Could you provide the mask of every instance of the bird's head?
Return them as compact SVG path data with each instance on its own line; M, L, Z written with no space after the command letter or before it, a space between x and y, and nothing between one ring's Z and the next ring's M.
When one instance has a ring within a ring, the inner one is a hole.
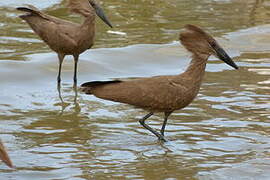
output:
M238 69L238 67L234 62L224 50L216 41L211 35L205 32L200 28L194 25L186 25L184 31L180 33L180 40L181 42L187 50L196 55L200 57L200 56L209 57L210 55L214 55L215 56L226 63L236 69Z
M90 5L93 7L96 13L106 24L112 28L114 27L112 25L106 16L103 10L98 3L94 0L89 0Z
M72 12L82 15L87 18L90 17L94 17L96 13L106 24L112 28L112 25L106 16L103 10L98 3L94 0L69 0L69 4L68 5L70 8Z

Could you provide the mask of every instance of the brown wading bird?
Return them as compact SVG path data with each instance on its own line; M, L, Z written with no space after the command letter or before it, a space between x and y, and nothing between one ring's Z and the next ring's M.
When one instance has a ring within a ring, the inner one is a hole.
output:
M92 94L97 97L108 100L129 104L149 111L149 113L139 121L142 126L150 131L161 140L166 141L164 137L164 132L168 117L173 111L181 109L189 105L197 95L201 85L207 61L210 55L214 55L229 65L238 70L237 66L233 61L215 40L215 39L198 27L193 25L186 25L184 30L180 35L180 40L186 49L192 53L192 60L184 73L178 75L164 76L158 76L128 81L114 80L116 81L99 81L89 82L82 84L83 91L87 94ZM165 115L163 125L159 133L146 124L145 125L145 120L154 114L154 112L164 112Z
M28 13L19 17L24 19L30 26L39 37L54 51L58 54L59 64L59 68L58 75L57 79L59 84L61 80L61 72L62 64L63 60L66 55L73 55L75 63L74 70L74 82L76 85L77 79L77 65L80 54L86 50L91 48L94 44L95 28L95 19L96 13L108 26L113 27L105 15L103 11L99 6L94 0L69 0L69 6L72 12L82 15L85 19L82 24L78 24L60 19L46 14L40 11L36 8L30 5L27 7L19 7L16 9Z
M0 139L0 159L8 166L12 168L13 166L11 161L8 155L2 142L1 141Z

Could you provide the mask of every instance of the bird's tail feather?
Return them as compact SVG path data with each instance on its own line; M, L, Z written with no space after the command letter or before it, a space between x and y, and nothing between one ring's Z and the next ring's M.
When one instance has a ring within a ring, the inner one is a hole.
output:
M35 7L31 5L28 5L28 7L17 7L16 9L20 11L26 12L28 13L20 16L18 17L21 17L23 19L25 17L34 15L39 16L43 18L47 19L46 16Z
M123 82L119 80L114 80L112 81L95 81L83 83L81 86L82 87L82 91L87 94L92 94L92 89L97 87L107 85L107 84L118 83Z

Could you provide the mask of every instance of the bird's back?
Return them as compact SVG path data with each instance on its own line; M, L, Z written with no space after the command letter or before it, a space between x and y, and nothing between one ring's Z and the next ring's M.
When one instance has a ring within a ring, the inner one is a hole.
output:
M183 79L176 76L158 76L150 78L144 78L136 80L127 81L105 82L97 84L86 83L81 86L86 88L83 90L88 94L92 94L100 98L128 104L138 107L153 111L163 112L166 111L172 111L183 108L189 104L194 99L197 94L198 90L194 87L194 88L187 83L184 83Z
M78 34L80 31L80 25L48 15L40 11L36 8L32 6L28 6L30 7L21 7L16 9L27 12L25 15L21 15L20 17L26 21L38 36L45 42L46 42L51 49L59 53L68 54L74 54L77 50L80 54L82 50L78 49L79 43L79 39L77 38ZM90 48L91 45L89 43L89 47L84 49L83 51L89 48Z

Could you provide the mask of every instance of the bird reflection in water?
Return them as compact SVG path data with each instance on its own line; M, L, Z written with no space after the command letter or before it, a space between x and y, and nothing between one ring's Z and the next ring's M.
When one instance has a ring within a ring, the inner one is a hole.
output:
M58 96L60 101L61 102L56 104L57 106L61 106L61 108L60 115L64 115L63 114L67 107L68 107L73 103L65 102L63 97L62 94L62 89L63 91L61 84L57 84L57 88ZM74 85L71 89L73 90L68 90L68 92L72 91L74 92L74 96L73 101L74 107L71 109L74 109L75 114L79 114L81 112L81 108L80 105L77 100L78 98L78 90L76 85ZM68 89L70 89L69 87Z

